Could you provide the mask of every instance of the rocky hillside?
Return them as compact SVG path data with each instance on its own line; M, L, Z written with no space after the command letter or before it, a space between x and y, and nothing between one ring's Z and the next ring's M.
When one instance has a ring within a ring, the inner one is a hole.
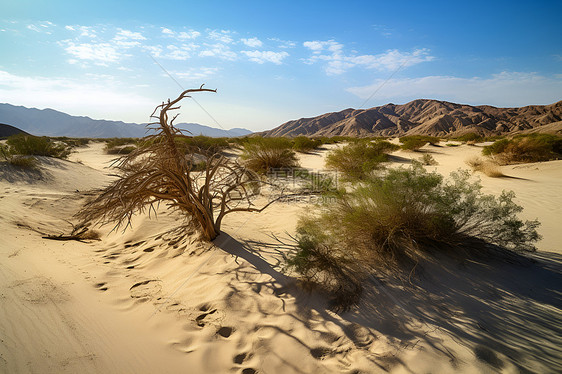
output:
M265 136L287 136L291 137L300 135L315 136L334 136L338 135L359 137L368 136L395 136L412 135L453 136L474 132L484 135L501 134L511 132L524 132L537 131L539 127L545 126L544 130L551 133L562 132L562 101L549 105L535 105L518 108L498 108L490 106L473 106L434 100L419 99L402 105L389 104L368 109L348 109L338 112L325 114L312 118L304 118L287 122L276 128L262 133Z

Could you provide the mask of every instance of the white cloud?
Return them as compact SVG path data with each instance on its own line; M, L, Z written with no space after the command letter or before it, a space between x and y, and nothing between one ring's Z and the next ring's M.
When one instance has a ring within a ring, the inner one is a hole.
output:
M233 38L232 36L233 32L229 30L207 30L208 32L208 36L210 39L218 41L225 44L229 44L233 42Z
M174 45L168 45L167 48L170 51L164 56L162 57L173 60L186 60L191 57L190 56L189 52L186 50L178 47Z
M283 52L263 51L240 51L248 57L250 61L256 62L262 64L265 62L271 62L277 65L282 64L283 59L289 56L288 52L282 51Z
M241 39L242 43L249 47L253 48L257 48L262 46L263 45L262 41L255 37L247 39L243 38Z
M116 40L146 40L146 39L141 33L137 32L133 32L129 30L119 29L115 37L113 38Z
M211 45L206 45L206 49L200 52L199 55L201 57L217 57L226 60L234 61L237 57L237 54L231 50L228 46L221 44L215 44Z
M153 45L155 46L142 46L142 50L146 51L147 52L152 56L156 58L159 57L161 57L163 50L162 46L158 45Z
M476 105L483 104L488 104L497 106L512 107L534 104L549 104L560 100L560 92L562 92L562 79L558 77L550 78L533 73L511 72L503 72L487 78L476 77L464 78L449 76L429 76L417 78L392 79L385 83L383 79L377 80L368 86L352 87L346 90L363 99L370 97L378 88L382 86L373 99L379 103L383 103L391 101L403 102L418 98L431 98Z
M49 21L44 21L36 24L30 24L26 26L27 29L40 33L52 34L51 33L48 29L53 26L57 26L55 24Z
M192 68L179 72L174 72L174 75L183 80L190 81L200 81L208 78L216 74L220 70L217 68Z
M183 40L194 39L200 36L201 34L200 32L193 30L186 31L176 32L168 28L162 27L162 33L164 36L171 37L175 38L179 40Z
M200 36L201 34L200 32L192 30L191 30L187 32L179 32L177 36L179 40L194 39Z
M412 52L403 52L396 50L388 50L383 53L375 55L357 55L354 53L350 55L346 55L343 51L344 45L329 39L328 41L308 41L303 43L303 46L309 49L313 54L307 59L302 61L307 64L313 64L321 61L325 62L325 70L328 75L336 75L344 73L349 69L358 66L365 68L391 71L395 70L399 67L406 67L427 61L431 61L435 58L429 54L429 49L417 49Z
M282 40L278 38L269 38L268 40L276 42L280 45L277 46L284 49L289 48L293 48L295 47L297 43L292 41Z
M105 64L118 61L121 57L121 53L118 51L117 46L109 43L82 43L78 44L71 41L65 41L61 44L66 44L65 51L79 60L88 60L98 64Z

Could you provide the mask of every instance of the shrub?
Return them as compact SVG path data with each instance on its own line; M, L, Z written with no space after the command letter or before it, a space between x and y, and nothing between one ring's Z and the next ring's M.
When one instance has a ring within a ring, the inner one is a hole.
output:
M465 142L473 142L478 143L476 142L481 142L485 139L482 136L476 133L468 133L461 136L455 138L455 140Z
M229 143L227 138L216 138L200 135L199 136L187 137L179 137L175 139L178 143L178 147L186 153L190 153L197 152L202 153L206 155L211 155L216 154L229 147Z
M7 142L8 148L8 152L13 155L44 156L60 158L66 158L70 153L70 149L64 144L55 142L47 137L39 137L30 135L18 134L8 138Z
M425 154L418 160L420 161L422 165L430 166L434 165L438 165L438 163L431 154Z
M298 152L309 152L315 149L321 145L322 141L319 139L311 139L305 136L299 136L293 139L293 149Z
M522 162L538 162L562 158L562 137L548 134L531 134L529 135L520 135L510 139L504 139L496 141L492 145L484 147L482 154L487 155L495 156L503 163L508 164Z
M290 139L277 137L273 138L252 137L245 140L243 147L243 152L241 158L246 166L253 171L261 173L266 173L271 169L278 169L299 167L295 152L291 149L292 145Z
M485 160L479 157L475 156L464 161L469 166L470 166L473 171L477 171L482 172L486 175L490 177L501 177L506 176L502 172L500 166L496 162L489 160Z
M120 154L125 155L123 154L128 154L132 152L137 149L137 147L133 145L129 145L127 146L119 146L108 148L106 147L105 151L106 153L111 155Z
M400 147L387 141L379 141L373 142L365 141L361 141L349 144L341 148L330 151L326 157L326 167L334 169L343 174L344 177L349 180L362 180L368 178L372 172L383 167L382 163L388 161L388 153L396 150Z
M539 224L536 220L523 222L516 215L523 209L513 202L514 192L504 192L497 198L491 195L482 195L480 182L471 182L469 171L454 172L447 181L440 174L427 172L419 164L409 168L389 169L384 176L372 179L348 193L340 192L335 203L324 205L319 215L301 217L297 226L298 247L295 255L289 259L289 265L299 271L305 279L324 288L338 300L345 296L342 292L352 290L360 293L360 281L373 270L383 273L395 272L407 264L413 264L418 256L422 256L432 251L458 248L473 239L517 250L534 250L532 243L541 238L536 231Z

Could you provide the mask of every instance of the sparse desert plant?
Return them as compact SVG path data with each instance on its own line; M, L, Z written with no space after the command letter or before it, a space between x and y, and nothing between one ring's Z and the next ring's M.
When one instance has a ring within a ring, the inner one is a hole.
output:
M422 148L422 147L428 143L427 141L419 138L407 138L409 139L400 138L400 142L402 143L401 148L404 150L413 151L417 151Z
M134 151L137 147L133 145L128 145L124 146L117 146L109 148L106 148L105 151L107 154L114 155L121 155L128 154Z
M367 141L360 141L349 144L341 148L330 151L326 157L326 167L332 169L336 170L342 174L347 180L362 180L368 178L373 171L383 168L383 163L389 160L387 153L397 150L400 147L387 141L382 140L373 142Z
M336 300L353 301L347 293L351 292L360 293L362 278L374 271L382 274L399 271L406 265L412 266L416 259L433 251L456 250L474 239L516 250L534 250L533 243L541 238L536 230L539 224L537 220L524 222L516 216L523 209L513 202L514 192L504 192L498 197L482 194L480 182L471 182L469 171L454 172L446 181L440 174L427 172L421 165L415 164L409 168L388 169L385 176L373 178L347 193L340 191L335 203L325 205L319 214L307 216L299 220L297 227L297 251L288 263L302 274L305 279L324 288L334 296Z
M562 137L548 134L531 134L515 136L513 139L501 139L488 146L484 147L482 154L485 155L493 156L503 163L508 164L523 162L536 162L545 161L562 158Z
M427 166L438 165L438 163L431 154L424 154L419 160L422 164L423 165Z
M312 139L305 136L299 136L293 139L293 149L298 152L309 152L315 149L321 145L322 141L319 139Z
M246 166L253 171L264 174L273 169L293 168L298 167L298 163L296 155L292 149L292 142L286 138L276 137L272 138L250 137L245 140L243 147L243 152L241 158Z
M226 149L230 146L227 138L216 138L200 135L199 136L187 137L182 137L175 139L178 143L178 147L182 149L186 153L202 153L206 155L210 155L218 153Z
M40 137L22 134L18 134L12 136L7 139L6 143L8 146L8 152L13 155L41 156L45 156L65 159L70 153L70 148L63 143L53 141L47 137Z
M490 177L501 177L505 176L501 170L501 167L494 161L486 159L483 159L477 156L473 156L464 161L474 171L481 172Z
M3 144L0 144L0 157L10 164L17 167L27 169L31 169L36 168L38 163L36 158L32 156L16 155L10 153L9 147Z
M468 133L461 136L455 138L455 140L463 142L470 142L473 144L480 142L481 142L485 139L482 136L477 133Z
M177 139L183 137L180 130L172 126L177 115L170 118L170 112L179 108L179 102L194 92L217 92L202 87L198 89L190 89L183 92L175 99L157 106L151 117L157 120L149 125L155 125L154 134L147 136L137 149L119 159L116 164L121 173L101 194L85 205L78 215L84 222L115 223L115 228L122 226L129 227L134 213L154 210L156 205L164 202L171 209L181 212L187 218L183 226L187 232L195 229L200 232L202 240L211 241L219 235L222 221L227 214L240 211L260 212L276 200L272 200L260 208L255 207L252 202L259 193L260 178L235 160L218 153L205 156L205 169L199 172L200 155L204 152L186 153L178 146Z

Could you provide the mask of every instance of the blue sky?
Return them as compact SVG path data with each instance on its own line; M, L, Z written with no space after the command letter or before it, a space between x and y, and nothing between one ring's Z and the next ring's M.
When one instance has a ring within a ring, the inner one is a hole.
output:
M347 1L139 1L33 1L20 0L0 3L0 102L42 108L48 107L75 115L132 122L146 122L155 105L168 98L175 98L183 88L197 87L203 83L209 88L218 88L218 94L203 93L194 97L204 110L192 101L185 101L179 120L226 128L243 127L256 131L272 128L286 121L349 108L366 108L389 103L401 104L417 98L430 98L477 105L486 104L505 107L552 103L562 99L562 5L560 1L413 2Z

